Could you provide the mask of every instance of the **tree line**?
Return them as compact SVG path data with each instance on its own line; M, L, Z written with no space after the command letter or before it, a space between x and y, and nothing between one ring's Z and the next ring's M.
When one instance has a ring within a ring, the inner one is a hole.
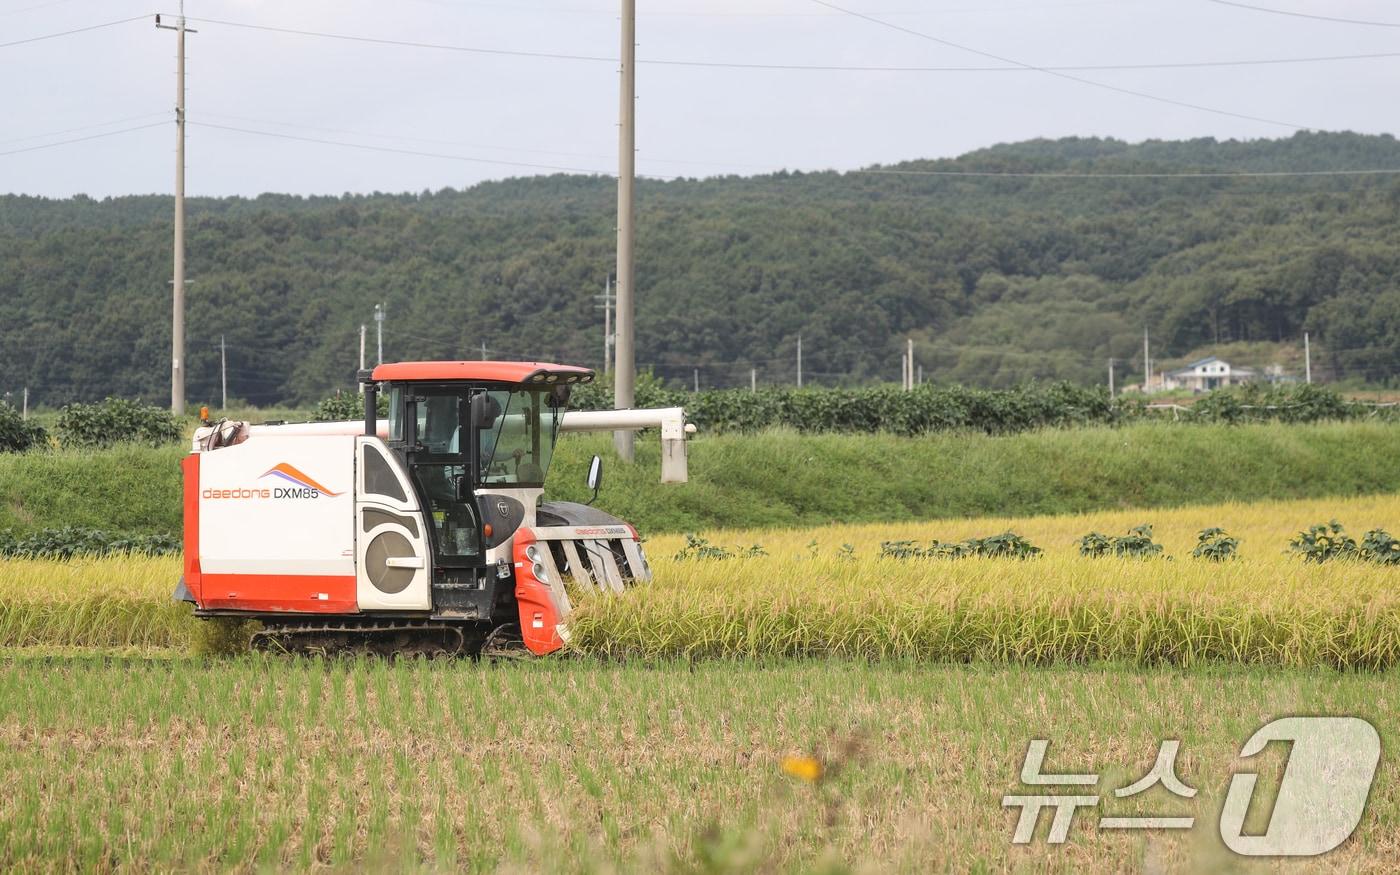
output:
M1035 379L1102 384L1108 358L1116 358L1123 383L1141 373L1143 329L1151 331L1155 360L1227 344L1294 344L1306 330L1317 345L1315 367L1368 383L1391 381L1400 357L1400 180L1387 175L1308 177L1006 177L919 175L946 172L1116 174L1400 168L1400 145L1390 136L1302 133L1281 140L1126 143L1089 137L1007 144L946 160L914 162L850 173L802 173L642 182L639 195L637 359L674 384L747 385L752 368L766 384L794 382L797 338L802 335L805 381L852 386L895 380L906 338L912 338L926 380L999 388ZM194 199L189 202L188 393L192 401L218 399L220 336L226 339L229 395L257 404L309 403L350 384L358 362L360 325L369 325L368 357L375 358L374 304L386 304L385 359L479 357L553 359L601 367L603 313L595 307L613 263L615 183L606 177L552 175L412 194ZM168 398L170 331L170 199L156 196L61 200L4 195L0 200L0 366L8 392L28 385L37 404L116 397Z

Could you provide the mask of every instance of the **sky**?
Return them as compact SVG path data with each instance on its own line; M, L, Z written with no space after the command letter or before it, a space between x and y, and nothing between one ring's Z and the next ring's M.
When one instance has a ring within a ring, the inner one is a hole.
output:
M829 0L740 0L638 0L637 172L664 177L839 169L957 155L989 145L1038 137L1109 136L1127 140L1285 137L1300 129L1394 132L1400 76L1400 8L1382 0L1241 0L1276 10L1395 24L1391 28L1282 15L1203 0ZM188 0L188 98L187 195L432 191L559 169L611 174L617 167L619 3L606 0ZM57 197L171 193L174 174L175 34L154 28L155 11L172 20L179 0L0 0L0 191ZM675 65L662 62L868 67L1122 65L1315 57L1394 52L1396 57L1267 65L1052 73L1022 68L1007 71L805 70ZM579 56L565 59L387 45L254 29L232 23L466 48ZM9 43L139 16L143 18L52 39Z

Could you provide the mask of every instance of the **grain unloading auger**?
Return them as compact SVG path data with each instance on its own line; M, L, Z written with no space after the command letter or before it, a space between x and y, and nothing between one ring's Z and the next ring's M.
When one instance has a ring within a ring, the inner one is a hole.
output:
M567 641L570 604L565 577L580 589L618 593L651 575L637 532L631 525L587 504L541 500L545 478L560 431L659 426L663 442L663 480L685 480L686 426L682 410L565 412L571 388L595 378L589 369L555 364L468 361L383 364L359 375L365 391L365 422L258 425L227 421L196 430L191 454L184 460L184 574L174 596L194 604L196 617L249 617L262 622L253 643L286 650L448 653L523 648L535 654L553 653ZM380 391L387 393L388 417L380 422L375 407ZM595 457L588 477L596 495L602 463Z

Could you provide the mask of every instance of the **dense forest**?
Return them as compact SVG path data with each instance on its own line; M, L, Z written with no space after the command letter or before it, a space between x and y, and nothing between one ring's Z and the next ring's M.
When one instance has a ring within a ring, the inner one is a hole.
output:
M1115 174L1239 173L1400 169L1400 143L1388 136L1301 133L1283 140L1158 142L1071 139L1002 145L949 159L860 170L642 182L638 193L637 361L678 384L747 385L752 367L763 385L793 382L799 333L807 382L850 385L897 380L905 338L913 337L926 380L1002 387L1033 378L1103 383L1109 357L1117 358L1120 386L1141 377L1143 330L1150 330L1155 362L1226 349L1245 364L1294 363L1304 330L1312 336L1315 373L1353 381L1390 382L1400 359L1400 174L1123 177ZM385 359L478 357L553 359L598 366L603 358L600 295L613 264L615 184L610 178L556 175L414 194L192 199L189 203L188 379L191 400L218 398L220 337L227 339L229 396L261 404L310 401L350 382L357 363L360 324L369 325L368 358L375 358L374 304L385 302ZM154 196L60 200L0 195L0 393L28 386L35 404L120 395L168 398L170 307L170 198ZM1029 176L934 175L951 173L1080 174Z

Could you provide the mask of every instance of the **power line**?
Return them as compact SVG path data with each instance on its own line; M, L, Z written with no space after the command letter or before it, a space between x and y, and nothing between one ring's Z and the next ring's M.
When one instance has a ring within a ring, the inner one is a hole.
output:
M288 127L298 129L405 142L412 142L546 155L554 155L610 161L614 159L616 154L586 153L518 147L439 139L310 125L300 123L227 114L206 112L201 115L278 127ZM765 170L771 169L766 165L740 164L674 159L651 158L639 155L637 160L650 163Z
M0 152L0 157L35 151L122 134L142 130L163 126L168 122L156 122L137 126L44 144Z
M611 176L609 172L591 168L557 165L552 165L413 150L308 137L292 134L257 130L213 123L193 121L189 123L201 127L267 137L380 152L497 165L571 173L580 173L602 176Z
M322 32L217 19L189 17L190 21L245 29L373 44L412 48L422 48L480 54L613 63L617 63L617 59L600 56L541 52L474 47Z
M1044 72L1048 73L1233 67L1382 59L1400 57L1400 52L1389 52L1277 58L1145 63L1059 65L1035 66L1021 63L960 46L955 47L1004 61L1000 66L973 66L959 65L925 66L804 64L711 61L678 59L639 59L637 63L652 66L781 71L888 73L892 72L959 73ZM351 35L214 19L189 17L191 21L269 32L399 47L529 58L618 64L617 57L504 49ZM1096 86L1174 103L1183 106L1296 128L1300 126L1226 112L1130 91L1101 83L1088 82Z
M1400 168L1274 171L1128 172L920 170L891 168L869 168L835 172L847 174L960 178L1087 179L1201 179L1347 177L1400 175ZM191 125L267 137L395 154L601 176L612 176L610 171L561 165L553 165L413 150L301 136L190 120ZM0 157L40 150L159 127L166 122L157 122L1 152ZM673 160L650 159L659 163L686 163L710 166L737 166ZM652 180L669 181L676 177L642 175ZM109 122L70 130L83 130L118 122ZM34 135L9 142L38 138L47 135ZM754 168L758 165L742 165Z
M1400 28L1400 23L1353 19L1320 15L1258 6L1227 0L1207 0L1218 5L1234 7L1259 12L1283 16L1357 25L1392 28Z
M1280 171L1114 172L1026 171L923 170L891 168L862 168L836 172L852 174L984 178L1045 178L1068 179L1091 178L1116 179L1192 179L1244 178L1259 177L1308 177L1390 175L1400 174L1400 168ZM297 123L217 113L205 113L210 116L246 121L261 124L402 141L548 154L554 154L604 160L612 156L597 154L564 152L482 144L306 125ZM654 163L772 171L769 165L723 163L666 158L644 158L639 156L639 160Z
M845 172L856 174L915 176L990 178L1002 177L1009 178L1118 179L1172 179L1191 178L1210 179L1233 178L1273 178L1383 175L1400 175L1400 168L1275 171L1115 172L1006 171L909 170L893 169L859 169Z
M868 65L816 65L645 59L638 62L649 65L769 70L863 72L885 73L894 72L965 73L1130 71L1276 65L1393 58L1400 57L1400 51L1361 54L1254 59L1238 59L1210 61L1028 66L1024 65L976 66L890 66Z
M169 114L168 110L127 117L110 121L19 137L8 140L0 140L0 145L39 139L98 128L111 126L124 123L152 118L159 116L166 118Z
M5 43L0 43L0 49L57 38L91 31L141 20L147 19L151 15L147 13L141 15L65 31L37 36Z
M827 0L809 0L813 3L866 21L938 44L964 51L1004 63L1042 72L1055 77L1101 89L1167 104L1260 123L1300 130L1310 130L1306 126L1210 107L1116 86L1077 76L1064 72L1030 64L941 38L833 4Z
M1111 5L1121 0L1084 0L1084 2L1054 3L1037 3L1032 6L971 6L934 9L891 9L870 13L893 16L914 16L977 13L1004 14L1032 8L1036 10ZM693 10L663 11L638 11L638 18L824 18L837 17L835 13L785 11L781 12ZM496 9L507 11L554 15L606 16L617 18L616 9L597 9L544 7L475 2L470 3L440 2L436 0L415 0L421 3L452 8L459 6Z

